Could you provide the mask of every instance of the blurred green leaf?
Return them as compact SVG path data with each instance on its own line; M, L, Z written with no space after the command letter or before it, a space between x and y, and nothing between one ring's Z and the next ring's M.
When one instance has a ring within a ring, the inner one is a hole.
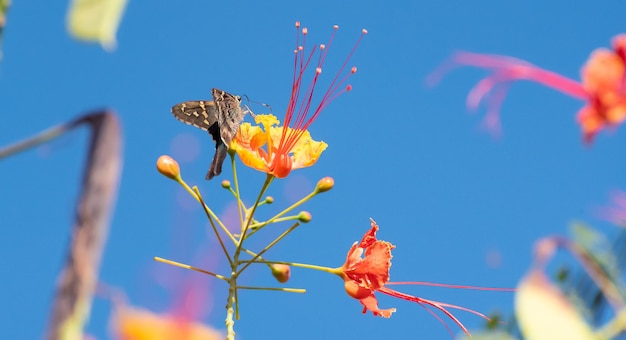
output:
M4 28L6 24L6 14L10 5L10 0L0 0L0 47L1 49L2 37L3 39ZM2 53L0 48L0 61L2 58Z
M72 36L77 39L89 42L98 42L106 50L113 50L116 46L116 35L118 27L126 5L127 0L72 0L68 11L67 22L68 30Z
M588 253L588 261L591 261L593 265L601 269L610 282L615 286L623 301L626 297L626 289L621 278L622 268L625 263L620 263L620 257L615 252L622 252L625 245L623 237L616 237L613 242L603 234L589 226L583 223L577 222L570 226L573 241ZM596 284L586 274L579 277L576 283L570 282L570 286L566 290L568 295L578 297L577 301L582 302L579 306L584 308L588 314L595 322L599 322L605 306L606 306L606 298L600 291Z
M478 333L473 332L471 337L464 335L459 339L463 340L518 340L517 338L507 333L500 331L486 331Z

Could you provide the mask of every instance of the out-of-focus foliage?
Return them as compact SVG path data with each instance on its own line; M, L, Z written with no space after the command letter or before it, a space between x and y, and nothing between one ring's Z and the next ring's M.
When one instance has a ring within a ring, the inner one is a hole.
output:
M465 335L459 339L463 340L518 340L518 339L511 335L507 333L503 332L473 332L471 337L469 337Z
M4 30L4 28L6 24L6 14L10 5L10 0L0 0L0 48L1 46ZM0 60L2 57L2 53L0 49Z
M543 272L537 269L532 269L519 284L515 302L516 316L525 339L532 340L592 340L596 339L593 331L579 312L558 287L551 282Z
M604 273L607 277L618 289L622 300L626 300L626 292L623 280L621 280L623 269L626 265L626 259L622 254L626 249L626 236L622 230L615 239L612 243L607 236L587 225L580 223L576 223L571 226L572 237L573 241L587 251L590 255L590 259L597 267L601 268ZM606 313L607 300L600 292L596 284L587 276L582 276L566 281L569 294L573 296L576 300L580 301L580 307L592 321L596 325L601 322L602 318Z
M584 257L585 264L561 266L554 274L553 281L537 267L533 267L520 283L516 295L516 314L514 319L505 325L489 326L483 332L473 332L472 339L487 340L503 340L524 339L528 340L557 339L616 339L614 335L622 333L619 317L609 303L598 286L583 269L583 265L597 268L608 282L618 288L620 294L616 299L626 300L626 296L622 276L626 261L622 253L626 250L626 233L619 231L613 241L607 236L595 229L582 223L576 223L571 226L571 242L582 249L588 255ZM513 326L517 323L521 327L517 329Z
M92 42L97 42L101 44L104 49L111 51L116 47L116 35L118 27L126 5L127 0L71 0L67 18L67 26L70 34L77 39Z

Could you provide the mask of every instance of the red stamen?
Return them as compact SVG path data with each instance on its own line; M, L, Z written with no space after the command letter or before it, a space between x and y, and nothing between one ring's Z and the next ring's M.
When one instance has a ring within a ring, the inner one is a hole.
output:
M434 307L439 310L447 316L452 320L468 335L470 334L466 327L449 311L445 308L451 308L465 311L476 315L487 320L491 320L483 314L473 310L463 307L426 299L421 298L402 293L397 291L382 287L378 291L391 296L418 303L421 306L425 308L425 304ZM439 317L440 323L442 320ZM448 327L443 323L446 328Z
M351 89L351 85L339 90L349 75L356 73L356 68L353 67L348 75L343 77L340 82L337 82L347 63L359 44L363 36L367 31L362 29L362 34L335 76L328 89L313 114L309 116L309 112L311 107L316 84L333 41L335 34L339 27L338 25L334 25L332 34L327 43L314 46L308 56L304 54L306 47L306 36L309 30L305 27L300 30L300 23L296 22L297 35L296 36L296 49L294 55L294 74L292 82L292 90L291 95L283 123L284 127L291 127L291 129L284 128L276 153L288 153L295 145L309 126L317 117L321 111L325 107L340 94ZM320 50L314 76L306 88L303 95L301 96L302 85L304 72L308 67L319 45L319 52ZM273 167L277 165L277 161L273 161ZM301 100L298 106L299 99Z
M470 334L466 327L449 311L442 306L437 301L433 301L416 297L393 290L384 287L379 290L382 293L395 297L403 299L408 301L415 302L422 306L427 305L432 306L436 308L442 312L452 320L468 335Z
M442 287L456 289L482 290L489 291L507 291L511 292L516 291L516 288L502 288L486 287L463 285L458 285L448 284L436 283L417 281L404 281L400 282L388 282L384 285L420 285L436 287Z

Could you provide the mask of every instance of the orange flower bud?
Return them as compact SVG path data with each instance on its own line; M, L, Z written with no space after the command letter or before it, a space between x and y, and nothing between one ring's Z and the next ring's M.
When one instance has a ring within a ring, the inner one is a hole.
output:
M171 179L176 180L180 180L180 168L178 163L174 159L167 155L163 155L158 158L156 165L159 172L163 175Z
M290 266L285 264L272 264L271 266L272 274L277 280L277 281L281 283L285 283L289 280L290 276Z
M334 185L334 179L331 177L324 177L318 181L316 188L317 191L321 193L326 192L332 189Z
M226 189L229 189L231 186L231 182L228 180L224 180L221 182L221 186Z

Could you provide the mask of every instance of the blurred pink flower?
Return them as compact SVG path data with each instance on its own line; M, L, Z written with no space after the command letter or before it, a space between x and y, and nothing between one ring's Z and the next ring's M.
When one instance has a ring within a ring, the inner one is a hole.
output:
M481 80L470 92L467 99L467 104L470 109L476 109L486 96L488 100L488 110L485 120L487 127L493 132L499 132L499 109L511 82L524 79L536 82L582 100L586 102L585 106L578 111L577 121L581 128L585 143L591 143L595 135L604 128L618 125L626 119L626 73L624 72L626 60L626 34L622 34L612 38L612 50L601 48L595 50L581 70L581 83L518 59L504 56L499 56L461 52L455 54L451 60L429 77L429 82L434 83L453 66L464 65L488 69L492 72L489 76Z

